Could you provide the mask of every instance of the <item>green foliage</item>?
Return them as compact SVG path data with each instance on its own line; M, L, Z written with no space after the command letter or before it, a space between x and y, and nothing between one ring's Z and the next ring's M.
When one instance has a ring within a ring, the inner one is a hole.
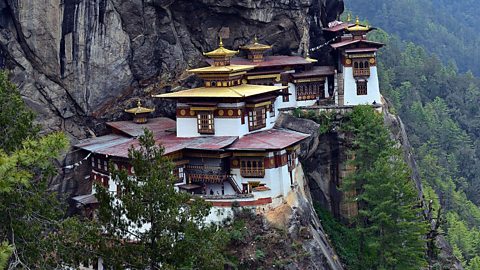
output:
M92 239L97 239L100 235L100 228L88 222L82 222L75 218L65 218L67 206L59 201L56 194L48 190L48 183L57 172L52 163L68 146L68 141L63 133L53 133L43 137L37 136L37 129L33 124L33 114L27 109L14 85L7 81L6 72L0 72L0 120L2 132L0 139L0 244L0 269L6 266L27 269L55 269L61 266L76 266L91 255L90 247L82 236L90 235Z
M309 110L305 111L298 108L297 108L293 111L293 115L298 118L303 118L308 119L314 121L320 125L319 129L319 133L320 135L325 134L331 131L333 127L333 122L335 118L335 112L327 112L323 111L319 112L318 113L313 110Z
M352 269L417 269L426 265L425 255L426 245L424 238L428 229L428 224L423 218L416 188L411 178L411 173L403 158L401 150L394 147L394 143L390 138L388 131L383 125L383 118L371 106L356 106L351 114L343 129L353 136L352 154L355 158L350 164L356 168L355 172L347 177L344 184L344 191L356 190L357 195L355 199L359 208L359 213L356 219L356 227L359 234L359 263Z
M350 228L344 225L336 220L331 213L324 209L319 205L315 205L315 209L324 229L341 260L341 261L347 265L348 269L355 269L354 267L359 265L361 260L361 254L359 254L359 235L358 231L354 228Z
M34 115L32 111L26 107L15 85L9 81L7 72L0 70L0 147L4 152L9 153L18 147L27 137L31 137L36 135L38 131L38 127L33 124Z
M210 210L209 204L199 198L193 197L189 194L175 191L174 186L175 180L171 172L174 167L167 157L163 156L164 148L156 146L152 132L146 130L144 135L139 137L140 147L136 149L132 147L129 151L129 157L136 176L129 176L126 170L122 170L113 172L113 177L120 190L120 200L107 190L97 185L98 197L100 203L99 214L100 223L104 226L106 235L109 240L105 247L100 249L101 256L107 266L119 269L129 266L138 269L203 269L222 269L225 261L223 255L223 247L227 240L225 235L214 226L205 223L205 219ZM129 238L133 241L124 241Z
M470 73L459 74L454 65L443 65L438 57L429 54L422 48L412 43L401 42L397 37L387 36L382 32L379 37L375 35L371 37L381 39L388 44L379 55L380 82L383 94L389 99L404 121L419 167L421 177L426 187L431 187L437 195L432 196L431 190L426 189L426 196L436 197L446 212L456 213L459 221L469 230L480 227L480 165L480 142L480 123L478 115L478 105L480 101L480 81ZM472 257L470 245L458 242L458 233L454 238L447 235L460 259L465 260L466 266ZM449 234L459 230L462 226L454 225L456 229L450 230L443 228Z
M9 256L10 257L13 250L14 249L5 242L0 244L0 269L4 269L6 267L8 260Z
M368 19L372 24L400 37L401 39L419 44L431 52L441 56L444 63L454 61L463 72L470 70L480 76L480 69L477 63L480 61L480 52L478 48L480 41L476 24L477 13L480 8L480 2L473 0L460 0L454 1L446 0L347 0L346 4L355 14Z

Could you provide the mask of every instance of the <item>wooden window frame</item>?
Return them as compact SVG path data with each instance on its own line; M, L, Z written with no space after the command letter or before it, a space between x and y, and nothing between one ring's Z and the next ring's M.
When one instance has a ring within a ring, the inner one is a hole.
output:
M248 117L249 131L252 131L261 129L266 127L267 111L267 110L266 106L261 106L263 107L251 108L248 112Z
M356 83L357 95L360 96L368 95L368 82L365 80L357 80Z
M354 77L369 77L370 75L370 64L368 60L369 59L354 59L352 64L353 74Z
M290 96L289 92L289 88L286 88L282 90L282 94L283 94L282 98L283 102L289 102L289 98Z
M317 100L321 98L324 98L324 91L325 83L321 81L316 81L318 82L300 83L296 86L297 92L297 101Z
M287 158L288 170L291 172L295 168L297 164L296 161L297 155L296 151L290 151L292 152L287 152Z
M203 134L213 134L215 133L214 124L214 115L213 111L201 111L197 112L197 127L198 133Z
M265 164L263 159L242 159L240 162L240 173L242 177L247 178L264 178L265 176Z

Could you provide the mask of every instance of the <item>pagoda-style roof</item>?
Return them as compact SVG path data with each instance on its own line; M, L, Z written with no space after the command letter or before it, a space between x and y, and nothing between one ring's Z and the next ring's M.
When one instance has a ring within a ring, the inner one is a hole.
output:
M211 58L230 58L234 56L239 53L239 51L235 51L224 48L222 38L220 38L219 48L216 49L210 52L204 53L202 54L204 55Z
M197 74L227 74L246 71L253 69L256 66L252 65L228 65L226 66L211 66L199 68L188 70L189 72Z
M154 108L150 108L142 107L140 100L137 103L137 107L129 109L126 109L125 112L136 115L139 114L145 114L150 113L155 111L155 109Z
M346 40L336 43L331 44L331 48L332 46L334 49L338 49L342 48L355 44L363 44L371 47L378 48L382 47L385 45L382 43L377 42L361 39L363 40Z
M241 84L243 85L228 87L203 87L180 91L166 94L154 95L154 97L163 98L243 98L272 92L281 90L287 87L283 86L269 86L257 85Z
M357 17L356 20L356 22L354 26L350 26L346 29L350 32L367 32L371 30L373 30L367 25L361 25L359 19L359 17Z
M256 36L255 35L254 41L252 44L244 45L246 46L241 46L240 49L254 51L264 51L268 50L272 48L272 46L258 43L258 40Z

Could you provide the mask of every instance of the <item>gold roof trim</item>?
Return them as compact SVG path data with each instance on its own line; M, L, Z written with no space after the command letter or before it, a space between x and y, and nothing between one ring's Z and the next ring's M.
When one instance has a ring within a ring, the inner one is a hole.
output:
M242 98L278 91L283 89L287 86L269 86L255 85L243 84L238 86L224 87L205 87L195 88L171 93L156 95L152 97L163 98Z
M126 109L125 112L132 114L143 114L150 113L155 111L155 109L148 108L142 107L141 101L139 99L137 102L137 107L129 109Z
M219 48L216 49L210 52L204 53L202 54L205 56L212 58L231 57L232 57L239 53L239 50L235 51L224 48L223 41L221 37L220 36Z
M236 72L247 71L252 69L256 67L253 65L229 65L227 66L211 66L200 68L188 70L188 72L195 73L231 73Z
M367 26L360 25L359 17L357 16L355 25L347 28L347 30L351 32L362 31L369 31L371 27Z
M268 50L272 48L272 46L258 43L257 35L256 37L255 35L254 42L254 43L239 47L241 48L239 49L250 50Z
M311 58L308 52L307 53L307 54L305 58L306 61L312 63L317 63L318 61L318 60Z

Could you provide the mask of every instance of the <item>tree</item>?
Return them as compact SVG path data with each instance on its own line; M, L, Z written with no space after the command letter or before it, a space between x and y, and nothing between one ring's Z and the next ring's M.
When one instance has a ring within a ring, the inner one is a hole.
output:
M356 199L359 210L356 225L360 236L359 249L359 263L355 269L419 269L426 265L425 255L426 245L424 238L427 232L428 224L423 218L421 204L409 170L404 160L400 149L396 148L387 130L384 126L382 116L369 106L359 106L354 108L344 129L353 136L352 151L354 159L351 163L356 169L354 173L347 177L344 190L354 190L358 193Z
M7 153L9 153L21 145L23 140L30 136L35 136L38 131L38 127L33 124L33 121L35 116L33 112L25 107L25 105L14 84L9 81L7 71L0 71L0 149L3 149Z
M57 172L52 161L57 158L68 146L68 141L64 133L53 133L42 137L37 135L35 126L33 122L33 113L26 107L14 86L7 80L5 72L0 72L0 120L2 132L0 139L0 270L7 265L10 269L15 268L34 269L54 269L66 266L76 266L89 252L89 241L84 241L84 236L95 234L99 236L99 228L87 222L82 222L74 217L66 218L66 205L59 200L56 194L48 190L48 182Z
M175 180L172 174L173 167L168 158L163 155L164 149L156 145L152 132L145 130L145 134L139 137L140 148L136 149L132 147L129 151L129 158L135 174L131 177L125 169L113 172L113 178L120 191L119 196L111 193L104 188L97 186L97 197L100 203L99 214L99 220L104 227L106 236L109 240L100 251L104 263L116 269L127 267L138 269L223 269L223 248L226 241L223 234L217 230L216 226L206 224L205 219L210 210L209 204L199 198L195 198L188 194L175 191L174 184Z

